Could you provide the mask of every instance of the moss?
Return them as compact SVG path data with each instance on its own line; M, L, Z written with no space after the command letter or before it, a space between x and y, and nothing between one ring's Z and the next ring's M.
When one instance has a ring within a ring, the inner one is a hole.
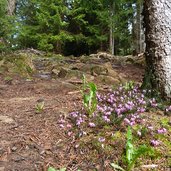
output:
M34 71L35 70L32 59L32 56L27 54L21 53L19 54L8 54L3 57L3 61L4 61L2 65L1 64L1 68L0 70L3 72L8 71L6 72L16 73L20 75L21 76L22 76L26 77L31 75Z

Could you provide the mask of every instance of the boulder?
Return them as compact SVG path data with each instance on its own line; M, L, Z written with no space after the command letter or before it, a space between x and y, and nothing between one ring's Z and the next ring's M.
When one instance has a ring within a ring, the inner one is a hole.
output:
M52 69L51 73L53 73L51 74L55 76L58 75L60 71L59 70L54 68L55 69Z
M97 57L102 59L106 61L110 61L114 56L113 55L106 52L98 52L97 55Z
M71 71L72 70L82 70L82 69L84 65L83 63L76 63L70 66Z
M78 70L72 70L68 69L68 72L66 78L70 78L75 77L79 79L81 79L83 75L83 72Z
M58 75L59 78L65 78L66 77L68 73L68 69L62 67L59 72Z
M91 75L95 76L100 75L108 75L108 69L104 66L98 65L94 65L92 66L90 71Z
M104 84L111 85L119 85L120 84L120 80L116 78L110 76L100 75L97 77L97 80Z

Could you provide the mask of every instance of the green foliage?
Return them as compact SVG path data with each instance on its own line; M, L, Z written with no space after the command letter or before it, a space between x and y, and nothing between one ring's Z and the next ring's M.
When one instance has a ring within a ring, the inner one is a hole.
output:
M140 145L138 148L134 147L133 142L132 131L130 126L129 126L127 131L127 135L126 152L126 156L125 156L127 164L126 170L122 168L118 165L113 163L111 163L111 165L114 169L118 169L122 171L132 171L134 168L135 164L140 157L145 155L147 154L154 153L152 149L153 148L148 147L145 145Z
M129 81L128 83L127 81L123 87L125 90L129 91L133 89L135 85L136 84L132 81Z
M84 74L83 77L83 89L81 90L82 94L84 107L86 111L89 115L90 117L93 113L94 112L95 112L97 105L96 91L97 91L96 85L93 83L87 83L85 76Z
M23 18L25 19L19 21L17 22L21 23L18 27L16 35L17 34L18 35L16 39L18 42L18 47L20 48L24 46L25 47L31 47L39 49L46 51L57 51L61 52L61 47L60 47L64 40L63 41L64 36L61 36L61 32L66 26L66 22L61 17L65 15L66 7L63 1L61 0L57 1L53 0L49 2L48 0L43 1L37 0L38 1L33 0L29 1L26 1L26 3L19 3L17 12L18 18L18 19Z
M1 0L0 3L0 17L3 17L4 16L6 12L7 0Z
M36 111L36 113L41 113L44 109L44 101L37 103L35 107Z
M132 5L134 2L128 2L124 0L111 1L97 0L88 1L80 0L71 1L55 0L48 1L48 0L43 1L39 0L27 0L23 1L17 1L16 14L13 21L13 27L8 27L9 22L5 23L4 20L1 25L3 26L0 30L0 35L2 30L6 40L8 40L9 45L12 49L29 48L33 48L51 52L63 53L66 55L72 55L78 56L82 54L87 54L96 52L97 50L106 51L110 49L108 45L111 25L113 27L113 31L115 42L115 50L117 54L125 54L130 53L131 43L126 43L131 41L132 35L129 27L130 27L134 11ZM6 0L1 0L0 17L5 12L3 7L5 4ZM5 50L2 46L1 50Z
M128 127L127 134L126 152L126 158L128 169L128 171L129 171L133 170L134 166L137 161L139 157L144 155L148 153L147 152L151 151L152 153L152 149L146 146L147 145L142 145L137 148L134 147L133 142L132 135L132 131L130 127Z

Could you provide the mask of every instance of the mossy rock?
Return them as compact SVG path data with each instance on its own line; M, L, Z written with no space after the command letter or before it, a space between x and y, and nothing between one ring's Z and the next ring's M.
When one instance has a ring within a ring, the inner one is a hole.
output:
M4 62L3 66L6 66L8 68L8 72L16 73L21 75L22 76L28 76L32 74L35 70L34 63L33 65L32 57L26 54L10 54L4 57Z
M99 65L94 65L90 68L92 69L90 71L91 75L97 76L95 75L108 75L108 69L106 67Z
M118 78L110 77L112 76L99 75L97 78L97 80L101 82L102 84L111 85L119 85L120 84L120 80Z
M65 78L67 75L69 71L68 69L62 67L59 72L58 75L59 78Z
M67 78L76 77L80 79L83 77L83 72L78 70L68 70Z

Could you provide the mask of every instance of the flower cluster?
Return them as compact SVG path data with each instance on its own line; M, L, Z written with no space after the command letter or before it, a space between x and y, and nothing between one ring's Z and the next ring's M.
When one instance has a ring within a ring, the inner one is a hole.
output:
M98 102L96 111L90 116L86 112L86 110L82 109L78 111L71 112L68 117L67 121L61 117L59 123L61 128L67 128L67 135L69 136L73 135L73 129L78 131L79 136L87 135L87 128L90 130L97 128L101 128L107 125L113 125L119 127L121 124L127 126L132 126L137 124L141 125L146 120L142 117L142 113L146 112L148 107L153 108L157 108L158 106L157 102L155 98L150 99L145 96L148 92L147 90L141 90L137 85L130 90L125 89L124 86L120 86L115 91L111 90L107 93L97 93L97 98ZM147 124L147 129L152 132L160 134L164 134L168 131L164 128L160 128L156 132L153 127ZM151 140L151 145L156 146L161 143L157 140ZM100 142L104 142L106 138L101 137L97 140ZM138 130L137 133L139 137L143 136L141 130ZM167 111L171 111L171 105L165 110Z
M136 125L134 124L139 123L142 121L140 115L142 113L146 111L147 106L151 101L151 104L155 104L155 99L152 99L147 102L147 100L145 97L143 92L139 90L138 86L134 87L132 90L126 91L123 86L120 86L117 90L109 92L109 93L104 95L100 94L97 95L98 101L99 102L98 104L96 113L101 116L102 120L107 123L112 123L119 120L125 122L125 124L130 125ZM158 105L154 105L152 106L156 106Z
M84 110L83 109L80 113L78 111L70 113L70 118L72 122L75 126L80 127L83 125L88 124L88 126L92 128L98 126L98 125L103 123L103 125L108 124L114 124L119 122L120 123L124 122L127 126L128 125L132 126L138 123L139 124L143 121L140 114L146 111L148 105L150 105L153 107L157 107L157 104L155 99L149 99L145 97L146 90L141 91L138 86L135 86L132 90L128 90L124 89L124 85L119 87L114 91L111 90L110 92L103 94L97 93L98 104L97 107L96 111L93 113L91 117L88 116ZM61 123L61 127L63 127L63 123Z

